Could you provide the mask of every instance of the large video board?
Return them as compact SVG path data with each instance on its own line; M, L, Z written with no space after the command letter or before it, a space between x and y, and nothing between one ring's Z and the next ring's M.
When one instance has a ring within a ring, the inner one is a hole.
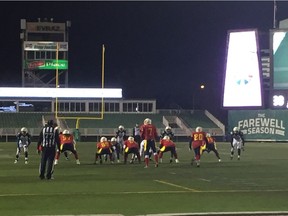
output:
M263 106L262 92L261 77L259 59L259 54L258 37L257 30L253 29L251 30L233 30L228 32L226 66L224 78L222 104L223 108L249 108L254 107L259 108Z

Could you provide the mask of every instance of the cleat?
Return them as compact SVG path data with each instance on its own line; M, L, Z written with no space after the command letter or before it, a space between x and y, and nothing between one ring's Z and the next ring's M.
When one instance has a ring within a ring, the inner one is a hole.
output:
M231 161L233 159L233 155L231 155L230 157Z
M58 160L57 159L54 161L54 165L57 165L58 164Z
M131 161L128 163L133 164L134 163L133 160L129 160Z
M103 162L101 158L100 160L100 164L104 163Z
M120 163L120 160L118 158L117 163Z
M160 163L164 162L163 161L161 157L160 159Z
M218 162L221 162L221 159L218 159Z
M169 163L172 163L173 162L172 158L170 158Z
M15 159L14 164L18 163L18 160L16 160Z
M144 168L148 168L147 164L145 167L144 165Z
M28 160L25 160L25 164L28 164Z
M240 156L238 156L238 160L240 160Z
M68 162L69 158L68 157L65 158Z
M174 160L176 161L174 162L179 163L179 160L177 159Z
M157 162L155 165L156 168L159 166Z
M78 158L76 161L77 166L78 165L80 165L80 160Z

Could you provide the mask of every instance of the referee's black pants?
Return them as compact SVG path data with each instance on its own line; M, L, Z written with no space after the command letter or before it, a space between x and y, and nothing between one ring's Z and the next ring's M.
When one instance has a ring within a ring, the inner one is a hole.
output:
M51 179L53 172L53 164L56 152L55 147L44 147L42 150L40 166L40 178L43 179L45 178L46 165L47 165L47 169L46 176L47 179Z

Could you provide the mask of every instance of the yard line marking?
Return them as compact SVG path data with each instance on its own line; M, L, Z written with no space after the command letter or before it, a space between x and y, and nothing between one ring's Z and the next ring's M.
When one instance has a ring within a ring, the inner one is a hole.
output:
M211 182L211 180L207 179L199 178L199 180L206 181L207 182Z
M243 215L241 216L246 215L250 216L253 215L258 215L263 216L261 215L273 216L277 215L281 216L288 215L288 211L254 211L256 212L250 211L246 211L244 212L210 212L188 213L171 213L155 214L137 215L135 216L199 216L203 215L207 216L214 215Z
M186 190L176 191L132 191L112 192L105 192L101 193L97 192L93 193L66 193L36 194L31 194L27 193L23 194L0 194L0 197L11 197L32 196L52 196L59 195L57 196L77 195L85 195L83 196L92 195L116 195L135 194L166 194L187 193L196 193L194 192L201 193L243 193L264 192L268 192L266 193L273 192L282 192L287 193L288 189L283 189L273 190L275 189L267 190L238 190L214 190L202 191L198 191L194 189L188 188L181 186L161 181L157 180L154 180L160 183L161 183L180 188L184 189Z
M185 190L191 191L194 192L200 192L200 191L190 188L179 185L178 185L164 181L158 180L153 180L156 182L164 184L175 187L184 189Z

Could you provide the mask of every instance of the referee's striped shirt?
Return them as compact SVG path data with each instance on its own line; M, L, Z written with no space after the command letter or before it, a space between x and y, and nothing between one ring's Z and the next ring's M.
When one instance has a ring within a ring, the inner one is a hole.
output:
M42 147L47 148L54 147L54 148L60 144L58 130L55 130L54 127L50 126L47 126L43 128L40 134L38 144L39 146L41 143Z

